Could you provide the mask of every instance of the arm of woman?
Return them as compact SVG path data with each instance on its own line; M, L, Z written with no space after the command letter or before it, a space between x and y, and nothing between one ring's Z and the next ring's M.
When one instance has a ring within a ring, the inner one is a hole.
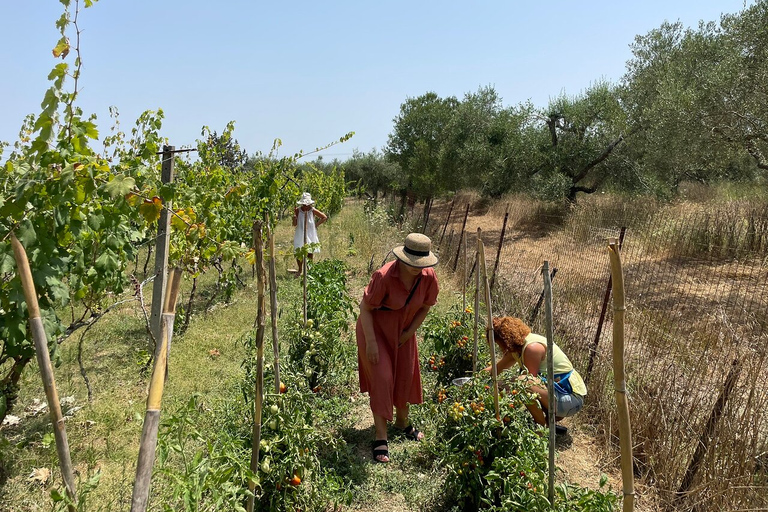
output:
M359 316L366 342L366 356L369 362L373 364L377 364L379 358L378 349L372 315L373 308L363 300L360 302L360 312Z
M316 226L319 226L324 223L327 219L327 215L317 209L313 208L313 212L315 216L318 220L316 223Z
M296 209L295 207L294 212L292 219L292 226L297 227L298 221L298 213L299 211L297 207Z
M497 367L497 374L511 367L516 363L517 359L512 351L507 351L499 360L496 365ZM491 372L492 370L491 366L484 368L484 371Z
M410 325L401 335L399 339L399 346L401 346L414 336L415 333L418 328L423 322L432 306L425 304L417 311Z

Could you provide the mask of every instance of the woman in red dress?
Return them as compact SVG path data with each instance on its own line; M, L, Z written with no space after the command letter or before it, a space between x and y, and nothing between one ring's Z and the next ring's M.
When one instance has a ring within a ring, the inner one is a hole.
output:
M431 240L423 234L411 233L406 238L404 244L392 250L397 259L385 265L373 274L363 296L356 328L358 349L359 375L361 392L368 392L375 428L375 439L373 445L373 459L377 462L389 462L387 439L387 422L393 420L393 406L396 412L394 427L402 430L408 439L419 441L424 435L408 422L409 404L422 404L422 391L415 332L424 320L429 310L436 302L439 289L433 266L437 264L437 259L431 251Z

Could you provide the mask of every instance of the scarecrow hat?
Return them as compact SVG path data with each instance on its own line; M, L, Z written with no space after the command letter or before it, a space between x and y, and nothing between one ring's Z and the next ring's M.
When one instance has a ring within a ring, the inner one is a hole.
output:
M315 204L315 202L312 198L310 193L308 192L304 192L301 197L297 202L297 205L302 206L307 205L311 205Z
M438 259L431 251L431 240L425 235L418 233L411 233L406 237L404 245L395 247L392 251L397 259L410 266L418 268L425 268L434 266L438 263Z

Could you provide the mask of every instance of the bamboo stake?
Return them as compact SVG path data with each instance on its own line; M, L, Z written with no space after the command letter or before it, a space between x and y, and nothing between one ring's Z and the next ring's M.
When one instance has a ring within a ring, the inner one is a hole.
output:
M180 269L171 269L169 274L168 280L170 284L166 289L166 295L164 299L160 338L158 340L150 382L144 421L142 432L131 506L131 512L145 512L148 504L150 485L156 448L163 390L167 375L169 353L173 332L174 317L182 273Z
M277 292L274 232L268 225L268 234L269 282L271 321L273 349L275 381L275 392L280 393L279 344L277 322L278 313Z
M548 461L548 498L551 505L554 505L555 457L556 433L555 423L556 419L555 394L554 387L554 373L553 350L554 343L553 326L552 295L552 286L549 268L549 261L545 260L543 263L542 273L544 277L545 313L546 332L547 342L547 375L548 409L549 446Z
M478 227L478 247L479 251L478 258L480 262L485 296L487 315L487 339L490 349L494 399L495 411L497 420L501 422L499 403L498 374L497 371L496 359L495 342L494 338L492 309L490 291L484 252L484 246L481 239L481 229Z
M623 273L618 241L612 237L609 241L609 253L611 268L613 303L613 363L615 394L619 424L622 480L623 488L623 512L630 512L634 510L634 479L632 457L632 440L628 400L626 394L624 359L624 319L625 305Z
M20 278L29 315L29 322L35 347L35 351L54 431L57 453L67 495L73 504L68 505L68 511L74 512L77 499L73 469L70 454L67 435L50 358L47 338L40 314L39 305L28 259L24 248L12 231L11 242Z
M263 345L265 326L265 272L263 262L263 244L261 234L261 221L256 221L257 228L255 232L256 238L255 248L257 283L257 307L256 330L257 366L256 380L254 385L255 393L252 432L252 450L250 464L250 468L253 473L257 473L259 466L262 414L264 382L264 366L263 362L264 350ZM248 487L251 492L247 504L247 512L254 511L255 499L254 492L256 483L254 480L249 480Z
M307 263L308 259L307 254L307 225L308 219L307 212L304 212L303 231L303 267L302 271L303 285L303 323L305 327L307 323Z
M474 314L474 335L473 358L473 364L472 369L473 377L477 370L478 355L479 319L479 305L480 283L480 274L478 270L475 276ZM475 265L479 259L481 239L480 236L480 228L478 228L478 233L475 257Z

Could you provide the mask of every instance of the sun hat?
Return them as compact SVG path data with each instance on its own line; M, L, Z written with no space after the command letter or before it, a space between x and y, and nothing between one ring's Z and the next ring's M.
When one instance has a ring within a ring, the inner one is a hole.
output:
M431 251L431 240L425 235L418 233L412 233L407 236L403 245L395 247L392 251L397 258L404 263L412 267L421 268L432 267L438 263L438 259Z
M311 198L311 194L308 192L304 192L301 197L297 202L297 205L301 206L306 205L311 205L315 204L315 201Z

